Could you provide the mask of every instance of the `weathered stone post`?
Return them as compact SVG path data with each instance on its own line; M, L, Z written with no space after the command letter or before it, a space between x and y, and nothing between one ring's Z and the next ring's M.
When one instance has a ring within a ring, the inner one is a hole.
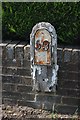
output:
M56 91L57 79L57 73L58 69L57 60L57 35L54 27L49 23L45 22L42 22L37 24L33 27L32 32L30 36L30 56L31 60L30 58L31 64L31 72L33 83L33 90L48 92L54 92Z

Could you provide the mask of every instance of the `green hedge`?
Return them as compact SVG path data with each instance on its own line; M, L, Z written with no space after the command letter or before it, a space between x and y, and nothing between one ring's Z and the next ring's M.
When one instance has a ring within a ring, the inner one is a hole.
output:
M31 32L32 28L36 23L44 21L44 22L48 22L52 24L55 28L58 36L58 42L62 44L78 44L79 36L80 38L79 31L80 26L79 23L79 18L78 18L80 15L79 6L80 3L69 2L65 3L59 2L41 2L43 3L35 2L6 2L2 4L2 26L3 40L6 39L18 40L17 39L23 40L27 40L29 43L29 36Z

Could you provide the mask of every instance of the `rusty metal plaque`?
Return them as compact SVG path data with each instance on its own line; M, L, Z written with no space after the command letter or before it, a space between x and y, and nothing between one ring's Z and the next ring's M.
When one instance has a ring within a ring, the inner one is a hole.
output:
M41 29L37 31L35 35L35 46L34 57L34 61L36 65L51 65L51 37L49 32L45 29Z

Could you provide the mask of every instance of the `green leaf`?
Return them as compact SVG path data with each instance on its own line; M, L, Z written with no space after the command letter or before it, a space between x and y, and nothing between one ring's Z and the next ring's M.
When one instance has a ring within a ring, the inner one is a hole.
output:
M13 27L12 25L9 29L10 29L10 32L16 32L16 31Z

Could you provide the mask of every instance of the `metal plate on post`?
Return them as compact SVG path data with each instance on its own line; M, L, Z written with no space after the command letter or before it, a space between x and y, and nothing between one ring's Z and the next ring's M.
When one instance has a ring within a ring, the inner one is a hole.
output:
M39 23L34 26L30 35L30 54L31 68L31 72L33 84L33 90L47 92L54 92L56 91L57 79L57 73L58 69L57 60L57 35L54 27L49 23L45 22L40 22L42 23Z
M35 35L35 49L34 53L35 51L34 56L34 61L36 65L51 65L51 37L49 32L45 29L41 29L37 31Z

